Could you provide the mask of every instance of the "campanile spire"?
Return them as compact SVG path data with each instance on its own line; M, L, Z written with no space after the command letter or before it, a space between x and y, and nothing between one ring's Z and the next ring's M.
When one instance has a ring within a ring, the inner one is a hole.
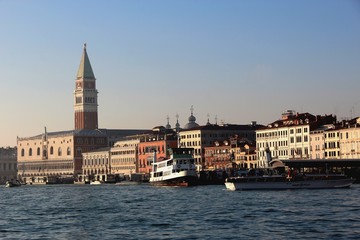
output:
M74 96L74 111L75 125L75 129L97 129L98 125L97 96L98 92L96 88L96 79L93 72L89 59L86 48L86 43L84 43L83 50L78 71L76 76Z

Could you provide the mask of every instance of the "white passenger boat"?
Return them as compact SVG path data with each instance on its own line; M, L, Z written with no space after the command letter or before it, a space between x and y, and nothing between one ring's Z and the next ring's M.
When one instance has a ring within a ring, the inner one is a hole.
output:
M225 183L226 189L235 191L236 190L262 190L271 189L275 190L286 189L314 189L337 188L343 188L350 187L356 179L349 178L342 174L309 174L303 173L292 176L280 175L273 169L269 168L265 168L263 169L253 169L249 171L249 173L244 176L231 177L226 179Z
M171 158L156 162L153 163L152 170L150 178L149 183L153 185L164 186L192 186L198 184L198 178L194 161L192 148L172 148L168 150ZM154 158L156 160L156 153Z

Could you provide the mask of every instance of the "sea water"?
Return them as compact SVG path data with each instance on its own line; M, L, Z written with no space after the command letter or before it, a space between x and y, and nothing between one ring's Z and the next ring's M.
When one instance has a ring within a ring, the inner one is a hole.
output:
M24 186L16 188L6 188L0 185L0 239L233 239L360 239L360 185L355 185L347 189L260 191L227 191L223 185L188 187L153 187L147 184L126 186L116 185L60 185Z

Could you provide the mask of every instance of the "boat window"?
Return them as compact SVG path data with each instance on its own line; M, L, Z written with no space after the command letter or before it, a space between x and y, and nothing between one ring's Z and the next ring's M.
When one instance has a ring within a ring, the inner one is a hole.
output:
M157 167L161 168L166 166L166 164L165 163L161 163L157 165L159 166Z

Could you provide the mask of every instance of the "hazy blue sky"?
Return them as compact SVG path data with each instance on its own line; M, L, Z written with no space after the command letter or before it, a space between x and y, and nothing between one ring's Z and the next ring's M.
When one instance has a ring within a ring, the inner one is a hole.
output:
M0 146L16 146L16 136L25 137L41 134L46 126L49 132L74 129L73 98L75 78L80 61L83 43L87 43L88 54L97 80L99 111L99 128L149 128L166 124L166 115L170 116L170 124L174 127L178 112L181 126L185 125L193 104L198 124L205 124L209 113L212 124L217 114L219 122L246 124L253 120L265 124L279 119L283 111L288 109L315 114L336 114L339 119L360 116L360 1L340 0L278 1L219 1L183 0L179 1L135 0L112 1L66 0L57 1L39 0L0 0L0 110Z

